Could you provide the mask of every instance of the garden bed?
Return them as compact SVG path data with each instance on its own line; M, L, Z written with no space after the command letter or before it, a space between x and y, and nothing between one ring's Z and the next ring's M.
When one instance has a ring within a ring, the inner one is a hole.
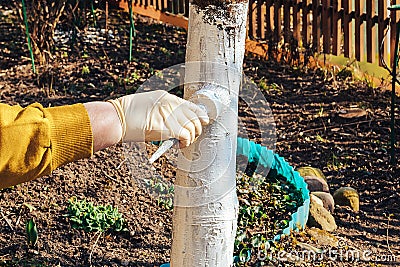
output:
M354 81L349 73L333 73L318 69L312 70L264 61L248 55L244 67L246 75L255 80L269 102L275 118L277 133L277 152L295 167L311 165L323 170L333 191L342 186L352 186L359 191L361 199L360 212L354 213L344 208L336 209L334 216L339 227L335 235L349 246L362 251L370 250L376 255L400 254L400 222L399 214L400 170L389 165L389 94L369 87L367 81ZM118 145L97 153L91 158L67 165L57 170L50 176L0 191L0 261L7 262L9 266L38 266L88 266L90 253L93 266L157 266L169 261L169 251L171 244L171 211L160 207L156 199L151 198L135 184L134 180L138 173L133 173L124 163L123 148ZM12 16L0 17L0 99L2 103L27 105L35 101L52 106L86 101L101 100L133 92L145 80L159 70L184 61L185 45L185 30L163 25L145 18L136 18L137 36L135 40L134 62L128 64L128 19L125 14L113 13L110 18L111 36L104 34L104 43L85 41L84 37L72 46L60 44L56 59L48 66L39 68L40 77L33 76L22 30L15 24L16 18ZM72 228L66 216L68 201L73 196L103 205L110 204L117 208L126 221L128 231L118 233L106 232L96 241L97 235ZM25 222L31 218L35 218L39 233L38 254L28 253L25 235ZM281 246L288 250L295 249L295 240L318 246L317 241L306 234L299 234L284 240ZM340 117L340 112L355 106L367 111L365 116L347 119ZM170 177L175 175L164 158L154 164L156 169ZM239 113L242 120L251 128L253 116L241 102ZM343 261L335 265L356 266L353 262ZM363 259L357 266L369 266L370 261ZM251 138L260 142L258 133L254 132ZM382 262L382 266L393 266L392 262ZM98 24L101 28L103 21L99 20ZM400 137L398 126L396 130Z

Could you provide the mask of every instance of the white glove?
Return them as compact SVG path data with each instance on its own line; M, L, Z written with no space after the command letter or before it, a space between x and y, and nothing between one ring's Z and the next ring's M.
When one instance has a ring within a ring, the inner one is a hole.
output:
M122 126L123 132L121 141L134 141L138 142L145 141L159 141L174 138L179 139L181 148L187 146L194 142L197 137L202 133L202 125L209 124L209 119L206 112L195 104L161 90L148 92L129 95L113 100L109 100L114 106L119 116Z

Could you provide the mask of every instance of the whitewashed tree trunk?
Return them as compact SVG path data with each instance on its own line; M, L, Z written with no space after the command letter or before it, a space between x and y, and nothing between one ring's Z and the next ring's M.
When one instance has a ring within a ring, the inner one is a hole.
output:
M183 149L182 154L178 159L178 166L175 189L173 224L173 237L171 257L171 267L193 267L198 266L225 267L233 265L233 252L237 225L238 205L236 193L236 160L237 116L238 95L240 86L245 44L248 1L231 4L224 2L218 3L214 0L213 5L206 5L197 0L190 5L188 39L186 57L185 88L185 98L189 98L206 83L211 84L216 84L215 91L225 88L229 93L230 100L223 104L228 105L217 119L206 128L202 136L192 145L188 149Z

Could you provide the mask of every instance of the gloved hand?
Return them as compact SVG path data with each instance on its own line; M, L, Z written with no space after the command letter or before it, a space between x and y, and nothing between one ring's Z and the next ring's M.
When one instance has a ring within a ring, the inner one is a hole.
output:
M209 119L205 111L195 104L161 90L135 94L124 96L114 100L109 100L114 106L120 118L123 130L122 141L159 141L174 138L179 139L181 148L187 146L193 142L202 133L202 125L209 124Z

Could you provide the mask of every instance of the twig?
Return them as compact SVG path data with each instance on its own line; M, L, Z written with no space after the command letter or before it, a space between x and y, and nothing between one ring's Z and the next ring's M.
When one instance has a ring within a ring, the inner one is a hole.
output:
M2 211L0 211L0 213L2 217L10 228L11 228L12 231L14 231L14 230L8 218L4 215Z
M89 263L91 267L92 265L92 255L95 248L100 237L102 233L103 232L97 232L99 233L97 237L93 246L89 255Z
M389 240L389 233L390 219L392 214L389 214L388 217L387 227L386 236L386 241L388 249L388 250L391 254L391 255L395 257L395 256L390 247Z
M370 123L374 121L376 122L379 121L384 121L388 119L378 119L376 120L369 120L361 121L350 123L338 125L333 125L326 127L313 128L313 129L304 130L303 133L314 131L325 130L333 128L348 126L359 124L366 123Z
M127 158L123 160L116 168L117 170L121 168L122 166L128 159Z
M115 182L118 182L118 180L114 178L107 174L103 171L103 173L105 176L107 178Z

